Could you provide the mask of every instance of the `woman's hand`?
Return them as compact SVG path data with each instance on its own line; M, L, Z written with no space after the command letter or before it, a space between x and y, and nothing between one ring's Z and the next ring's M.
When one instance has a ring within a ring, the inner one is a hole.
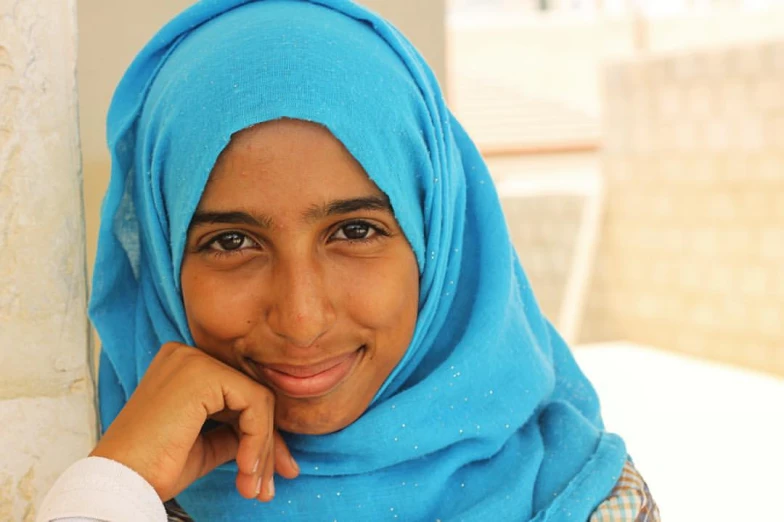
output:
M197 479L224 463L236 458L239 470L236 480L237 491L244 497L268 502L274 495L273 475L275 471L287 479L297 477L299 470L281 436L274 427L274 396L271 391L242 373L194 348L177 343L167 343L160 350L133 394L91 454L120 462L137 472L152 485L163 501L171 499ZM205 433L200 433L207 419L213 419L227 424Z

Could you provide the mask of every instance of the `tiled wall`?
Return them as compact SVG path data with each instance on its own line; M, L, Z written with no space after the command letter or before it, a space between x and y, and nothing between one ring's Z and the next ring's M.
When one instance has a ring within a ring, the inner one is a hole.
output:
M777 373L784 374L784 41L746 47L651 58L607 67L604 79L604 133L603 169L607 189L605 214L594 274L583 321L583 341L626 339Z

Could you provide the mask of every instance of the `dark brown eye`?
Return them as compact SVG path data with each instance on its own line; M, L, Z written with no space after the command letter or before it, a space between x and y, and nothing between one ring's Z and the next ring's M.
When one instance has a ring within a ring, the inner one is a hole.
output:
M367 221L353 221L343 224L331 235L330 240L344 241L360 243L365 242L369 242L390 235L382 228Z
M211 243L212 248L221 251L234 251L244 247L251 246L252 242L246 235L235 232L229 232L217 236Z
M373 230L371 226L365 223L351 223L343 226L339 231L342 231L346 239L351 240L359 240L366 239L369 233Z

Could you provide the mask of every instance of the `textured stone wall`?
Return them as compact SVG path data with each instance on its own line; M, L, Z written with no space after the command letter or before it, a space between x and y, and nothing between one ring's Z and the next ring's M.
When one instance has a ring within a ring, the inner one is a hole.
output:
M87 454L94 441L95 421L87 332L83 217L77 120L75 0L0 0L0 427L0 520L33 521L36 507L57 475L72 461Z
M594 279L583 324L584 340L625 339L778 373L784 375L784 41L722 50L657 57L608 67L605 77L605 112L603 169L607 184L606 210Z

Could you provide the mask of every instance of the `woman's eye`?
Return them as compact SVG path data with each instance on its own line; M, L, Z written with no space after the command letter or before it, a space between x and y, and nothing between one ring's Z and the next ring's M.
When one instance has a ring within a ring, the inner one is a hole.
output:
M361 222L356 222L344 225L339 228L332 237L333 239L354 241L358 241L370 239L378 233L379 230L367 223Z
M216 237L206 246L211 249L222 252L228 252L241 250L247 248L253 248L256 244L254 241L244 234L236 232L227 232Z

